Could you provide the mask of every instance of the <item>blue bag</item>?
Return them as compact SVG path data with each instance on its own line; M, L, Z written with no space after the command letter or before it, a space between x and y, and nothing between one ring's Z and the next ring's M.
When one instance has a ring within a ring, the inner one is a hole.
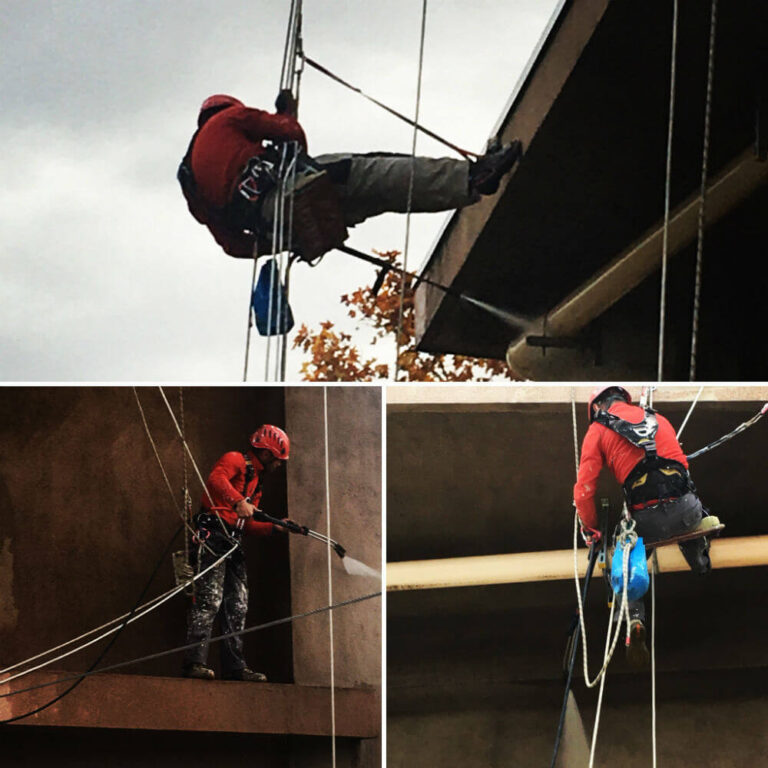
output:
M639 536L629 555L628 572L627 599L631 601L640 599L647 591L649 584L649 575L643 538ZM611 567L611 584L615 594L620 597L623 593L623 566L624 548L617 546L614 551Z
M272 259L262 266L252 297L252 306L259 334L263 336L274 336L289 332L294 327L294 319L282 283L280 282L276 260ZM270 320L270 285L272 285L271 316ZM283 315L280 319L277 314Z

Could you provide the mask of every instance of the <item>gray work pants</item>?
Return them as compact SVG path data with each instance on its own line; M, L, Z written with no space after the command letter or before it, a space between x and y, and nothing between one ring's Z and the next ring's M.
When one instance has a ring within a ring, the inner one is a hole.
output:
M410 210L415 213L444 211L461 208L479 200L479 194L470 191L469 180L470 161L447 158L412 157L408 155L382 153L360 154L339 153L323 155L314 158L314 163L327 170L338 191L345 225L351 227L371 217L388 212L407 213L412 169L413 181ZM276 194L274 190L267 194L261 209L261 218L268 227L272 223Z

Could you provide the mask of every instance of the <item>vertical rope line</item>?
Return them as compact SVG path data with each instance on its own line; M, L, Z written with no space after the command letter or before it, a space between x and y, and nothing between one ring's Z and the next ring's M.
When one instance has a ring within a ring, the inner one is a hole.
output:
M326 509L327 553L328 597L329 605L333 605L331 552L331 528L330 495L329 450L329 439L327 393L327 387L323 387L324 421L325 471ZM331 610L329 617L330 665L331 693L331 724L332 746L332 767L336 768L336 727L335 694L334 642L333 613Z
M656 668L655 645L655 628L656 624L655 613L655 573L657 569L657 551L654 547L652 558L651 577L651 665L652 687L652 736L653 768L657 767L656 712Z
M706 95L700 193L698 216L698 230L693 307L689 375L689 380L694 382L696 375L697 336L698 337L702 275L704 230L706 210L706 199L710 137L712 93L713 87L715 44L717 0L712 0L711 10Z
M677 42L678 14L678 0L673 1L673 13L670 76L670 91L668 123L664 211L660 305L659 334L658 348L657 381L663 381L663 367L666 303L666 293L668 250L670 212L672 147L674 119Z
M570 387L571 403L572 422L573 432L573 438L574 454L576 475L578 475L579 458L577 424L575 398L575 387Z
M273 298L275 279L275 272L277 267L276 254L282 252L283 240L283 220L285 197L285 176L284 172L287 147L283 144L278 174L279 182L276 190L273 220L272 255L270 265L270 274L268 304L267 333L264 380L269 381L272 320L273 308Z
M394 381L397 381L400 368L401 337L403 326L406 277L410 230L410 224L415 172L415 163L419 116L423 67L423 62L427 0L423 0L420 39L417 87L411 158L411 170L409 182L403 262L402 283L401 281L397 329L396 334L396 357L394 375Z
M686 415L683 422L678 431L676 436L679 442L683 431L704 389L704 385L701 385Z
M253 266L250 292L248 299L248 315L246 343L243 377L243 382L247 381L251 332L254 321L252 314L253 312L253 295L256 283L258 254L258 234L254 243L252 254Z

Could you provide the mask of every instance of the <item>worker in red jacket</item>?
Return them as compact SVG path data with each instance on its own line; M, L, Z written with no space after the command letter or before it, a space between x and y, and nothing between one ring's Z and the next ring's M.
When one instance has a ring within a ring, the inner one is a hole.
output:
M195 582L195 595L187 616L187 643L200 643L184 654L183 676L200 679L214 679L216 673L207 666L208 647L214 622L219 612L222 634L244 630L248 603L247 570L241 540L243 533L270 535L274 529L285 531L269 522L258 522L258 505L262 494L261 481L263 474L273 472L289 459L290 440L283 430L273 425L262 425L251 435L249 451L244 452L228 452L217 461L208 478L199 513L196 517L197 531L193 566L198 574L205 570L232 549L228 556ZM266 681L266 675L249 669L244 660L242 639L239 635L220 642L223 679L257 682ZM301 526L295 525L290 529L301 533Z
M405 212L409 209L413 212L434 212L464 207L498 190L500 179L512 169L523 151L520 141L497 147L474 162L445 158L437 159L387 153L323 155L313 159L306 155L307 143L302 128L295 118L296 102L287 90L278 97L276 114L248 107L232 96L219 94L207 98L201 106L197 128L177 174L190 211L197 221L206 225L225 252L234 257L252 258L257 237L259 254L271 253L280 164L297 201L304 195L312 202L293 213L294 250L310 261L346 239L346 228L385 212ZM296 160L297 175L293 175L293 152L284 158L279 151L265 146L265 140L277 145L295 142L300 151ZM312 186L314 196L306 191Z
M635 531L647 543L659 542L718 520L713 517L702 523L706 515L689 475L687 459L680 446L674 429L667 419L651 409L633 405L628 391L619 385L596 387L589 400L588 409L590 425L583 441L577 480L574 489L574 503L582 525L582 534L588 545L599 541L601 535L594 500L598 477L604 465L608 465L617 480L623 487L629 513L636 523ZM630 662L639 665L647 661L647 649L645 645L645 612L643 600L629 602L630 620L630 646L627 651ZM691 570L706 575L711 569L708 538L704 536L678 544Z

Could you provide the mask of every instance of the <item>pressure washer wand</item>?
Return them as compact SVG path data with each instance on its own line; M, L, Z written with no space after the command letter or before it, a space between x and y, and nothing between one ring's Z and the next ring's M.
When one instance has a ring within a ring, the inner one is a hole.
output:
M372 264L379 267L383 270L377 282L379 287L387 272L393 271L405 277L410 277L418 282L422 282L432 286L458 299L463 300L472 301L472 299L453 288L444 285L428 278L409 272L387 260L370 255L353 248L344 245L340 245L335 248L354 257Z
M254 515L254 518L277 525L292 532L307 536L323 542L329 544L339 557L343 559L346 555L346 551L344 547L336 541L326 536L307 527L294 522L274 517L262 511L257 509Z

